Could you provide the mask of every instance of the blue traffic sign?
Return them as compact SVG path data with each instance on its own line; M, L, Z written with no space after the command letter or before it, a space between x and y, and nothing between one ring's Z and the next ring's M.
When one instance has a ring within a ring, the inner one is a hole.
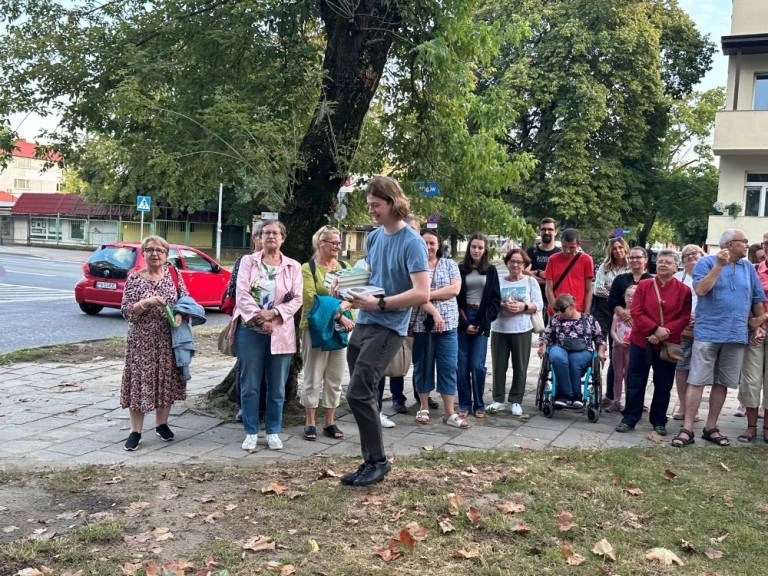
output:
M425 196L435 196L440 195L441 191L437 183L433 181L427 182L418 182L419 189L423 194Z
M151 208L151 196L137 196L137 211L142 212L149 212Z

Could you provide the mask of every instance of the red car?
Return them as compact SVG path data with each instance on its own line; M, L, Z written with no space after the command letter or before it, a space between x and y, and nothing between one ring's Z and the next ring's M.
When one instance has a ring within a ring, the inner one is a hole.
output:
M83 312L92 315L98 314L104 307L120 309L122 301L123 291L127 276L132 271L141 269L146 266L139 242L120 242L102 245L83 266L84 277L76 284L74 291L76 300ZM168 262L177 268L192 298L199 304L205 307L221 307L223 295L231 275L229 271L222 268L216 261L197 249L181 245L171 244L168 256Z

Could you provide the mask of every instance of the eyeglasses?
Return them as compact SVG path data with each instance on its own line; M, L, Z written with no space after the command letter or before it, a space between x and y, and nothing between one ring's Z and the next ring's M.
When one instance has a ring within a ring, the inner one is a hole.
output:
M683 260L686 261L688 261L696 259L699 255L700 254L695 253L691 253L684 256L683 255Z
M630 256L629 255L628 260L642 260L647 258L644 256Z
M740 242L746 245L750 244L749 243L748 239L744 238L746 239L733 239L730 241L735 242Z
M166 254L167 250L160 248L147 248L143 250L144 253L149 254Z
M525 265L524 261L520 260L518 260L510 259L508 263L511 265L516 265L521 266Z
M559 313L563 313L572 305L570 304L563 307L559 307L553 308L554 312Z
M324 240L323 242L327 244L329 244L335 247L339 247L341 246L341 242L339 241L333 242Z
M663 260L658 260L657 262L657 266L675 266L675 263L671 261Z
M277 231L262 231L262 236L271 237L269 236L278 237L276 236L281 236L281 232Z

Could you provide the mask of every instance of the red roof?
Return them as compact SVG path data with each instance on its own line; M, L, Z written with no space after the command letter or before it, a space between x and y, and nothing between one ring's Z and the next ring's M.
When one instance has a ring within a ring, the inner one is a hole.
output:
M27 158L33 159L37 158L36 152L39 144L33 142L29 142L24 139L21 139L15 142L12 152L12 157ZM58 153L50 152L45 156L52 161L56 162L62 159Z
M12 203L16 200L14 196L7 192L0 190L0 202L7 202Z
M133 215L127 205L108 205L85 202L82 198L74 194L46 193L24 193L17 200L11 210L11 214L38 215L51 215L91 217L107 217L114 216L130 217Z

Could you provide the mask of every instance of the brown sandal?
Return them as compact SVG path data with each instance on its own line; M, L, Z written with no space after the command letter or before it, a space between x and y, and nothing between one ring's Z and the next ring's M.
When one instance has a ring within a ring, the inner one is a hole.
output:
M750 443L756 440L757 436L757 425L749 425L746 427L747 431L751 428L754 429L754 434L750 434L746 433L742 434L737 437L737 440L742 443Z
M681 428L676 436L672 439L671 444L674 447L682 448L686 446L691 445L695 443L695 439L693 431L685 428ZM685 434L689 437L686 438L680 435Z
M708 430L705 428L702 433L702 438L706 441L710 442L718 446L723 447L730 446L730 439L720 433L719 428L715 427ZM716 434L718 436L713 436Z

